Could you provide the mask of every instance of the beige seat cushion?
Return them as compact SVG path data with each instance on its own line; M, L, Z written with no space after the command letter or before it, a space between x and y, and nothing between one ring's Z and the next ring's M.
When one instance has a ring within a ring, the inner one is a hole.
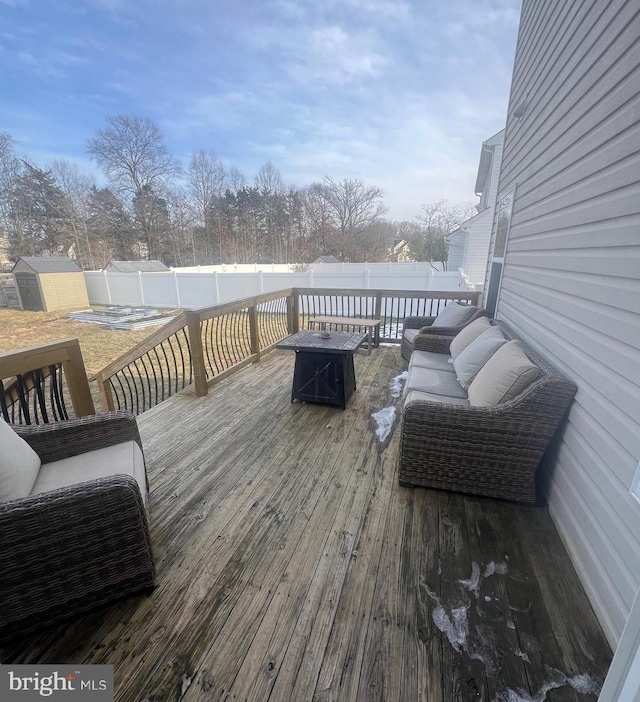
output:
M450 351L451 355L454 359L470 344L485 331L491 327L490 320L486 317L480 317L472 322L461 330L452 340L450 346Z
M440 312L433 322L431 326L436 327L454 327L462 325L475 314L477 310L477 306L462 304L454 301L447 304L445 308Z
M460 385L454 373L414 366L409 369L407 380L405 386L405 395L411 390L417 390L437 395L443 395L467 399L467 393Z
M410 402L419 401L434 402L448 404L465 406L469 406L469 402L466 398L446 396L447 395L438 395L417 390L412 390L407 393L404 403L405 408Z
M518 395L538 377L539 369L527 356L520 346L516 340L508 342L496 351L477 374L467 390L471 406L493 406L512 399Z
M0 419L0 503L22 498L30 494L37 477L41 462L39 457L29 444L16 433L4 420Z
M418 334L420 330L418 329L406 329L403 333L404 339L410 343L413 346L415 339L415 338Z
M141 494L146 505L146 478L144 460L141 449L134 440L122 443L42 465L34 485L31 491L32 495L118 474L124 474L134 477L139 485Z
M450 372L455 372L451 358L446 354L419 350L413 352L409 364L409 369L415 366Z
M502 346L508 342L503 333L499 327L490 327L483 332L472 342L453 360L453 364L458 380L463 388L468 388L472 380L479 371L497 350Z

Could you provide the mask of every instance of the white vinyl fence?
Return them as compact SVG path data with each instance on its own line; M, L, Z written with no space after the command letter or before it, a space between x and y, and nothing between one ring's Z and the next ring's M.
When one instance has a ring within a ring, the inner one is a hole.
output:
M305 287L347 289L428 290L455 291L472 290L460 272L437 272L428 263L384 263L380 264L312 264L308 271L299 273L282 271L232 272L198 272L191 269L177 269L170 272L146 273L129 273L98 271L84 273L89 301L93 305L122 305L138 307L179 308L194 308L214 305L252 296L293 287Z

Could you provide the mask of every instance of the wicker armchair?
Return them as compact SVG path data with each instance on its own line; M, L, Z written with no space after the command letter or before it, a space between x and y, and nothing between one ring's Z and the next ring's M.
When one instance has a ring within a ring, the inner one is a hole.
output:
M149 535L146 500L134 476L117 473L118 465L113 465L114 474L0 504L0 532L3 538L0 547L0 640L6 640L97 607L119 597L155 586L155 572ZM141 443L135 417L127 412L118 411L40 426L13 426L14 430L32 446L44 464L129 441Z
M461 325L453 327L447 327L443 326L435 327L431 326L436 318L435 316L424 317L416 316L405 317L403 324L403 335L401 345L401 353L402 357L409 361L419 336L434 334L451 338L456 336L463 328L473 321L488 314L485 309L480 309L474 306L469 306L470 310L469 317Z
M403 411L399 457L399 481L401 485L429 487L529 503L536 503L536 471L578 388L526 343L518 339L528 358L541 370L538 378L513 399L491 407L478 407L419 400L406 402ZM421 351L448 354L450 339L439 335L425 336L419 343ZM505 324L499 324L508 339L518 338Z

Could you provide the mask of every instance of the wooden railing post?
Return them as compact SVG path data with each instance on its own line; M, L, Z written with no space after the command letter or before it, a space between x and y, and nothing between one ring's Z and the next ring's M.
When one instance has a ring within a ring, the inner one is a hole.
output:
M382 315L382 294L380 291L376 291L375 301L374 306L374 319L382 320L381 313ZM380 341L380 324L374 330L374 345L377 347Z
M257 302L249 307L249 316L250 342L251 354L256 356L256 361L260 361L260 344L258 323L257 310Z
M299 332L299 296L297 288L292 288L290 297L287 298L288 326L289 335Z
M95 377L94 380L96 381L100 395L103 409L106 412L111 411L115 409L115 405L109 379L105 380L101 377Z
M86 372L83 357L78 339L69 340L67 348L68 359L63 361L62 363L75 416L79 417L91 415L95 414L95 408Z
M187 330L188 334L195 389L197 397L207 396L208 392L206 372L202 342L200 316L197 311L186 311L187 323Z

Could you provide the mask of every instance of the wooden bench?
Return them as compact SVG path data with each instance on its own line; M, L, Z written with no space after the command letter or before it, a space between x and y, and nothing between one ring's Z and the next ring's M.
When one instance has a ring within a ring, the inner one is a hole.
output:
M356 318L337 316L318 316L309 320L309 325L313 328L317 324L321 325L321 329L327 329L327 324L330 328L345 327L356 327L365 328L367 335L367 354L370 354L373 346L379 346L379 333L380 319L370 319Z

